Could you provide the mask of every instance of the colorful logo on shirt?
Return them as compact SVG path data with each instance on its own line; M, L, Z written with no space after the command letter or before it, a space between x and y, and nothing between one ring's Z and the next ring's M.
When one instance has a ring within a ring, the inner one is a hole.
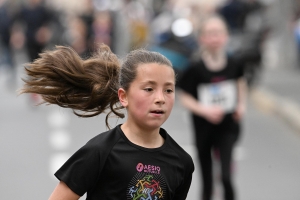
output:
M138 163L136 167L137 171L140 172L151 173L160 174L160 167L158 166L151 165L147 165L140 163Z
M161 175L159 174L153 173L155 174L139 172L133 177L128 187L127 194L127 199L130 200L158 200L163 199L164 195L165 197L166 186L165 182ZM138 165L136 170L143 170L142 166L144 166L145 165ZM140 167L139 169L138 166Z

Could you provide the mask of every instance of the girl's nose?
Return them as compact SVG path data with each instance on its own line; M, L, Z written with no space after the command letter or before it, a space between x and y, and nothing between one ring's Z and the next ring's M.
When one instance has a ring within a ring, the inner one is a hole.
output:
M164 93L160 91L158 91L157 93L156 91L155 103L162 104L166 103L165 102L165 100Z

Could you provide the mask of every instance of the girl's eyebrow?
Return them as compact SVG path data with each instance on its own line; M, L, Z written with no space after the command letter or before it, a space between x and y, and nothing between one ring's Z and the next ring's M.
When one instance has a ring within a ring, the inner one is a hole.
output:
M145 81L141 83L143 84L147 84L156 85L157 83L157 82L150 80L149 81ZM170 84L171 86L176 84L173 83L175 82L167 82L163 85L169 86Z
M165 85L168 86L174 86L176 84L173 82L166 82Z

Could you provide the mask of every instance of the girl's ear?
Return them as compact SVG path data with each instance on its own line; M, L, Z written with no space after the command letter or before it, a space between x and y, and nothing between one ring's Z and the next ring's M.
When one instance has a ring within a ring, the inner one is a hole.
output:
M128 104L127 94L125 90L123 88L119 88L118 93L119 100L123 107L126 108Z

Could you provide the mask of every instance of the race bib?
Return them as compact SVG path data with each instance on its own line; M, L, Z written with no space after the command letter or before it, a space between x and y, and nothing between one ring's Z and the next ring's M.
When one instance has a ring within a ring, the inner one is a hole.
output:
M204 105L210 106L214 105L218 105L222 107L226 113L229 113L234 111L236 107L237 91L236 82L232 80L226 80L228 81L217 82L219 83L200 84L198 87L198 96L200 100L200 102Z

